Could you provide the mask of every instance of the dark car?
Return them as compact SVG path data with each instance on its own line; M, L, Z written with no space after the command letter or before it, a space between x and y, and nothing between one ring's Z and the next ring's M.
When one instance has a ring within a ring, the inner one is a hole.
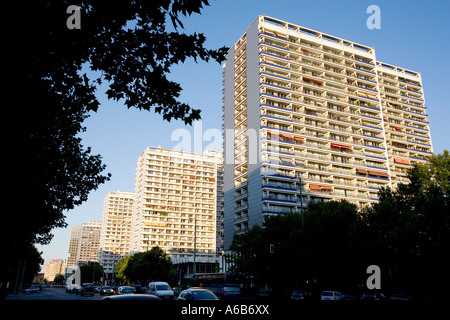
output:
M356 299L354 295L352 294L343 294L341 300L350 301L355 301Z
M100 295L110 295L114 294L114 290L113 287L107 286L105 286L101 288L99 292Z
M72 293L78 294L82 292L83 288L82 286L78 285L73 285L70 290L69 292Z
M102 300L109 300L107 301L116 300L162 300L158 296L146 294L123 294L125 295L121 295L104 297Z
M291 299L295 301L301 300L304 300L304 292L300 290L295 290L292 292Z
M385 300L386 297L385 297L383 293L379 292L366 292L361 296L361 300L366 301L376 301Z
M85 283L82 285L81 296L89 295L90 296L94 296L95 292L95 286L91 283Z
M178 300L219 300L219 298L211 291L206 289L196 288L190 288L181 292L178 298Z
M390 298L391 301L407 301L411 300L411 296L407 294L393 294Z
M147 287L143 287L139 285L135 285L135 293L138 294L143 294L147 292Z

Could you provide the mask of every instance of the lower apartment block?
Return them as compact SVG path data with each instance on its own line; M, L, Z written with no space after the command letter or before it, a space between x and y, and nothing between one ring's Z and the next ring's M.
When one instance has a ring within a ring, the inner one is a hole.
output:
M101 230L99 254L99 263L103 266L104 270L108 277L114 272L115 265L119 262L122 257L130 254L130 250L132 226L132 219L134 200L134 192L117 191L108 193L104 200Z
M141 155L138 160L136 173L134 206L132 220L132 231L131 248L132 252L141 252L149 250L155 246L161 247L170 255L172 259L193 257L195 253L198 262L204 258L215 257L218 249L222 249L221 244L221 233L216 230L217 224L221 225L221 191L218 198L217 191L222 179L222 153L212 151L201 153L196 153L156 147L149 147Z

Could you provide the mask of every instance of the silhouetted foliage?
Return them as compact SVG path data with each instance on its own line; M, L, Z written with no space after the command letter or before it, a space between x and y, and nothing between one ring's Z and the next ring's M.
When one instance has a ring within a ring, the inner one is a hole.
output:
M371 240L372 253L375 259L382 262L387 274L387 285L394 289L402 289L419 296L444 297L447 289L450 285L450 277L448 273L450 262L447 256L450 251L450 155L446 149L443 154L432 155L428 164L416 164L408 171L409 184L400 184L396 190L389 189L382 189L379 193L380 201L367 211L364 217L367 227L367 234Z
M43 262L41 254L34 245L30 245L21 247L20 250L9 250L8 254L3 256L1 264L2 275L4 279L8 279L9 284L9 288L5 288L7 283L1 283L0 286L1 294L0 299L3 298L7 294L12 293L16 290L24 289L28 285L33 283L33 279L36 274L41 271L41 265Z
M332 202L323 203L310 203L302 218L301 213L292 213L284 215L268 216L264 221L264 227L256 226L243 234L235 235L230 249L239 254L235 261L235 271L253 276L259 283L272 285L274 291L278 291L282 288L304 288L306 281L317 279L331 286L341 287L346 286L356 286L365 269L361 270L358 239L361 221L358 215L356 206L346 201L338 202ZM273 244L273 254L269 251Z
M104 268L97 262L88 262L87 264L83 265L80 267L81 279L81 283L93 283L95 284L100 282L102 277L104 277Z
M180 85L167 79L170 67L189 58L222 61L226 49L210 50L204 48L205 37L201 34L190 35L167 31L166 20L170 20L178 30L183 27L179 18L200 12L204 5L209 5L207 0L107 1L79 1L38 0L24 3L20 1L8 2L5 11L11 16L17 17L15 26L8 30L5 38L8 56L7 65L12 69L6 81L8 102L3 105L2 126L7 134L4 140L6 183L5 203L0 231L1 252L5 255L22 250L32 243L47 244L52 240L52 228L66 226L64 213L87 200L89 193L110 178L110 174L104 174L105 166L101 161L101 155L92 155L90 147L83 146L79 134L85 130L81 123L88 117L90 111L98 111L99 101L95 94L98 86L103 83L109 86L107 94L110 99L122 100L126 106L160 113L165 120L179 119L188 124L200 117L200 111L178 101L181 89ZM66 11L69 5L77 5L80 9L81 29L68 29L66 23L70 15Z
M157 246L148 251L136 253L131 256L123 273L124 273L129 283L139 283L142 285L148 285L149 282L153 280L158 281L169 281L174 273L171 260L164 250Z
M445 297L450 283L448 254L450 250L450 156L446 149L443 154L433 155L427 164L415 164L408 172L409 184L399 184L396 190L388 189L379 189L379 202L363 210L357 210L356 206L345 201L320 203L309 203L303 217L297 213L267 217L263 227L255 226L243 234L235 235L230 249L238 255L235 261L235 271L252 276L252 281L272 285L275 291L281 287L306 289L306 283L316 282L321 288L353 291L366 288L367 266L377 265L381 268L382 289L386 293L408 293L417 298L430 297L437 299ZM272 243L275 252L270 253L269 248Z

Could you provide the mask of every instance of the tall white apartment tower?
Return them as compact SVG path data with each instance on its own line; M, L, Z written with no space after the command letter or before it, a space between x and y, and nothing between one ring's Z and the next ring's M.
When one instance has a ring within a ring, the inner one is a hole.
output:
M109 192L106 196L104 200L101 233L100 237L99 262L103 267L107 275L114 273L115 264L119 262L121 258L129 254L131 250L132 217L134 200L134 192L116 191L118 192Z
M255 224L261 224L265 215L299 212L309 201L324 201L345 199L362 207L378 200L377 193L380 187L396 187L399 182L406 182L406 169L415 163L426 161L432 150L428 119L420 73L377 61L374 48L263 15L255 20L240 39L229 50L223 71L224 81L224 248L228 248L235 233L243 232Z
M218 209L217 208L217 192L218 174L222 161L222 154L214 151L198 153L155 147L148 147L138 159L135 184L135 200L132 224L133 228L132 252L141 252L149 250L156 245L162 248L173 258L193 257L194 250L198 259L212 257L216 255L216 230Z

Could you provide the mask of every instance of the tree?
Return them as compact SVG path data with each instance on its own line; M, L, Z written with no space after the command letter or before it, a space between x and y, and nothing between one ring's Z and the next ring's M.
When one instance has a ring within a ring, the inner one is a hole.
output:
M340 201L336 201L309 203L305 216L305 223L303 235L299 241L303 252L302 256L298 258L303 262L303 267L308 279L317 279L321 285L330 287L340 288L340 290L349 289L354 289L361 282L367 267L365 256L365 236L361 219L356 205L352 204L345 200Z
M388 188L379 190L379 202L363 210L357 210L356 206L346 201L309 203L303 218L297 213L267 217L264 221L264 227L255 226L243 234L235 235L230 249L236 253L235 271L251 276L262 284L267 283L273 285L275 290L282 287L297 286L304 287L305 282L315 279L322 288L338 288L342 290L356 290L359 284L364 285L368 276L366 272L368 266L375 265L380 266L382 288L385 293L408 292L418 297L425 295L437 298L445 297L445 291L450 285L448 252L450 252L450 156L446 149L443 154L432 155L427 163L415 164L408 172L409 184L399 184L396 190Z
M100 282L102 277L104 277L104 271L103 266L102 266L97 262L88 262L88 263L80 267L81 279L81 283L96 283Z
M346 201L336 202L332 201L325 203L309 203L303 217L298 213L291 213L284 215L269 216L264 219L264 227L256 225L243 234L235 235L230 249L238 254L235 260L235 271L250 276L261 284L271 284L275 294L280 294L283 289L304 288L306 281L317 279L324 285L341 287L355 285L360 281L359 277L365 270L358 261L361 250L358 239L361 234L361 222L356 206Z
M443 154L432 155L426 164L415 164L408 172L409 184L400 184L395 191L389 188L379 190L379 202L375 204L363 215L367 228L367 233L370 237L372 252L383 265L385 270L389 269L391 288L407 290L419 295L432 295L439 297L450 284L448 273L450 266L447 256L450 251L450 209L449 205L450 193L449 183L450 173L450 156L446 149Z
M129 255L120 259L120 260L115 266L114 274L115 272L115 277L119 282L120 283L125 284L129 284L129 282L125 274L125 271L132 256L130 255Z
M200 117L200 111L178 100L181 90L180 85L167 79L170 67L189 58L222 62L226 49L209 50L204 47L205 37L201 34L188 35L167 30L165 21L169 18L177 30L183 27L180 17L200 12L207 0L114 1L98 0L94 2L78 0L69 3L80 8L81 29L69 29L66 24L69 16L66 11L69 5L67 1L55 1L39 0L24 4L20 1L8 2L7 12L20 14L21 27L7 33L10 72L5 90L11 98L3 109L2 124L8 138L4 142L5 159L4 164L7 189L4 219L0 227L0 248L4 255L23 250L31 243L48 244L51 240L53 227L66 227L65 212L86 201L90 192L109 179L111 174L105 174L100 155L93 155L90 148L83 146L78 135L86 129L81 125L91 112L96 112L99 106L96 90L101 83L108 85L107 95L111 99L122 100L126 106L160 113L165 120L179 119L188 124ZM6 268L0 272L4 277Z
M21 251L12 251L7 255L2 258L2 263L1 265L4 279L9 279L9 289L7 288L5 282L0 284L1 294L4 298L8 293L12 293L16 290L20 290L24 286L32 283L35 276L41 269L43 261L41 256L42 252L39 252L35 246L30 244L30 245L23 247Z
M148 251L136 253L130 258L124 271L126 278L133 283L148 284L151 280L169 281L174 275L174 269L170 258L163 249L162 249L157 246Z
M56 275L53 281L53 284L62 285L66 284L65 283L65 279L64 275L60 274Z

